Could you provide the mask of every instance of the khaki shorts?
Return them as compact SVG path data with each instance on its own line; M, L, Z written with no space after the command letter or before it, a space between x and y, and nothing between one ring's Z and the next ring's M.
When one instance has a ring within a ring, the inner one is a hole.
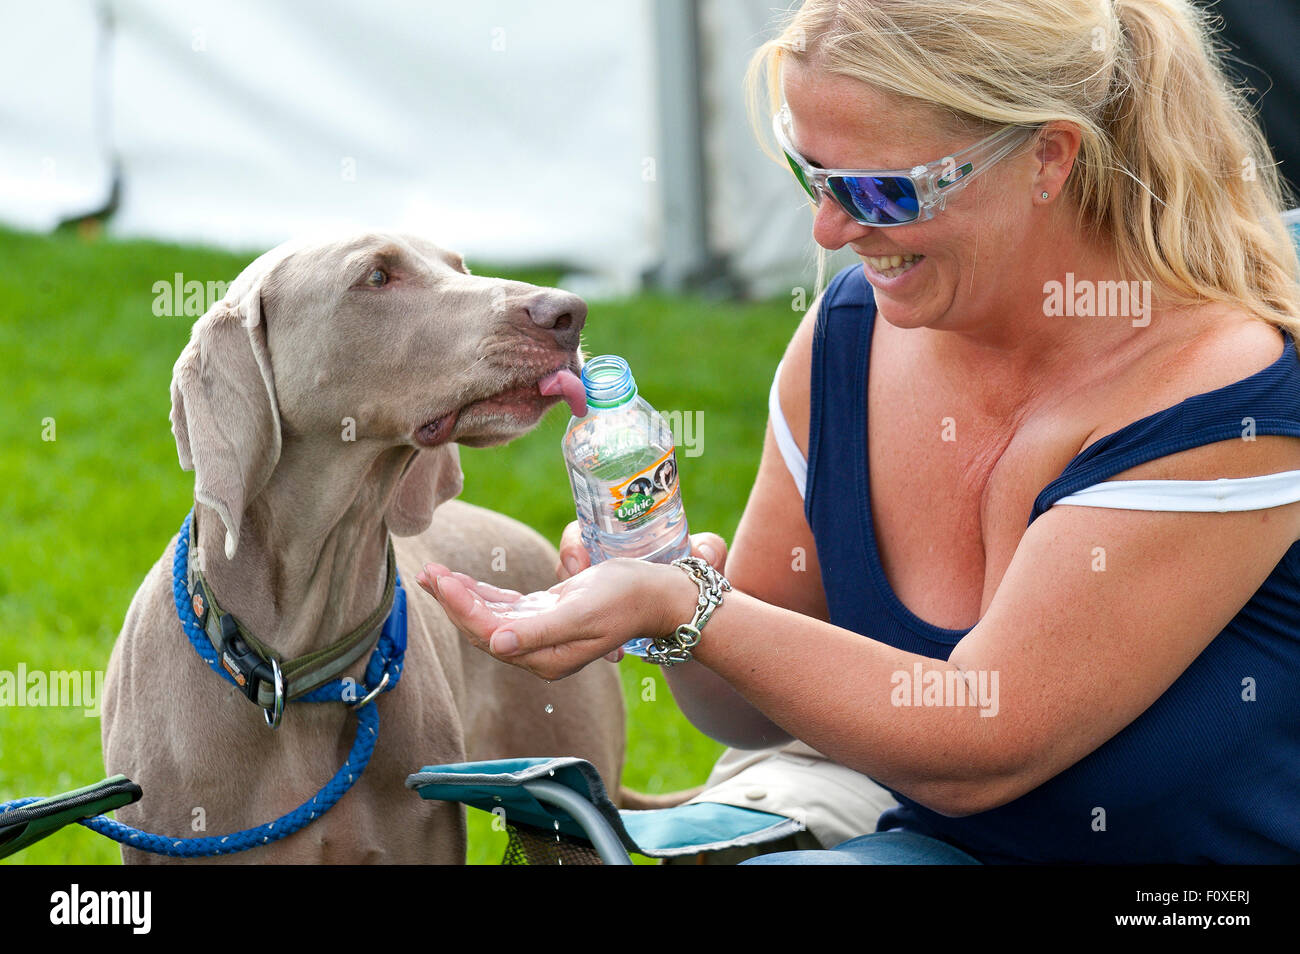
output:
M854 837L874 832L880 815L898 804L891 794L872 779L832 761L802 742L794 741L783 746L758 750L727 749L717 762L703 792L690 802L716 802L783 815L799 822L821 847L829 848Z

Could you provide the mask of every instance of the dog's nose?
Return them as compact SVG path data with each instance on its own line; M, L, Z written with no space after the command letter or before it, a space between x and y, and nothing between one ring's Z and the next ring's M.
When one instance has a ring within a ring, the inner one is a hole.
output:
M587 308L585 301L577 295L556 289L545 289L528 298L524 304L524 310L533 326L550 331L559 347L566 349L576 349L579 342L579 334L585 323Z

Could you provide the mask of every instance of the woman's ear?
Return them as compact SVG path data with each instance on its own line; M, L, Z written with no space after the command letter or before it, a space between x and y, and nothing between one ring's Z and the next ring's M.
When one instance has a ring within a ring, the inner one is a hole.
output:
M1036 195L1047 193L1049 201L1054 200L1064 192L1066 182L1072 170L1082 144L1082 132L1076 124L1064 122L1048 123L1039 134L1035 149L1035 156L1038 161L1038 171L1033 182L1033 188Z

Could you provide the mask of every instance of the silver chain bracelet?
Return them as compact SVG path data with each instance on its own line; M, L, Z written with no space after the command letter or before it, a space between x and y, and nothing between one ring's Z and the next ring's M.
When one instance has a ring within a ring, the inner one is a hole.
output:
M721 602L723 593L732 589L728 580L704 560L696 557L686 557L672 562L672 566L678 567L687 572L700 588L696 610L690 622L679 625L673 634L655 639L647 649L645 658L647 662L670 667L676 663L689 661L692 656L692 650L700 641L701 631Z

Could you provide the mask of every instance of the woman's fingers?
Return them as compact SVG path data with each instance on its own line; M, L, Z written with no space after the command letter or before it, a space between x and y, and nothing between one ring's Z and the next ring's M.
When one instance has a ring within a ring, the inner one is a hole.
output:
M527 598L516 590L498 587L492 584L478 580L466 574L456 571L452 571L442 565L430 563L426 565L423 571L416 578L424 588L432 593L431 584L437 576L450 576L456 579L467 589L479 596L488 604L507 608Z
M524 595L498 588L431 563L417 578L419 585L436 598L454 624L472 637L478 646L502 657L545 650L568 641L568 632L580 623L581 612L573 605L561 605L558 596L548 591ZM499 601L487 597L513 593L511 598Z
M574 606L562 604L546 614L503 620L498 628L491 633L485 648L495 657L529 671L541 678L552 681L567 677L601 656L616 658L621 651L618 647L611 650L607 639L577 636L584 628L584 613Z
M575 575L591 565L590 558L582 543L579 523L573 520L564 528L559 548L560 562L557 568L557 579L563 581Z
M491 636L503 620L490 608L484 600L442 567L443 573L427 570L416 578L422 587L436 598L454 625L468 634L479 647L485 649Z
M523 594L515 590L498 587L486 582L477 580L469 575L452 570L450 574L468 589L480 596L486 601L504 604L513 604L525 598Z
M724 572L728 549L725 541L719 534L708 532L691 534L692 554L703 559L716 569L720 573Z
M490 585L431 563L417 575L418 584L437 599L451 621L479 648L548 680L563 678L602 656L616 661L622 656L621 644L661 623L656 614L659 601L651 595L657 577L667 572L676 583L680 574L670 569L636 560L610 560L546 591L523 594Z
M563 532L559 548L560 564L557 568L557 578L562 581L577 574L591 565L591 560L582 543L579 522L573 521L568 524ZM728 549L726 541L717 533L702 532L691 535L692 554L703 559L720 572L724 572Z
M490 634L492 654L505 657L551 649L576 641L575 634L582 632L585 624L582 611L575 605L557 600L552 600L543 608L498 614L494 631Z

